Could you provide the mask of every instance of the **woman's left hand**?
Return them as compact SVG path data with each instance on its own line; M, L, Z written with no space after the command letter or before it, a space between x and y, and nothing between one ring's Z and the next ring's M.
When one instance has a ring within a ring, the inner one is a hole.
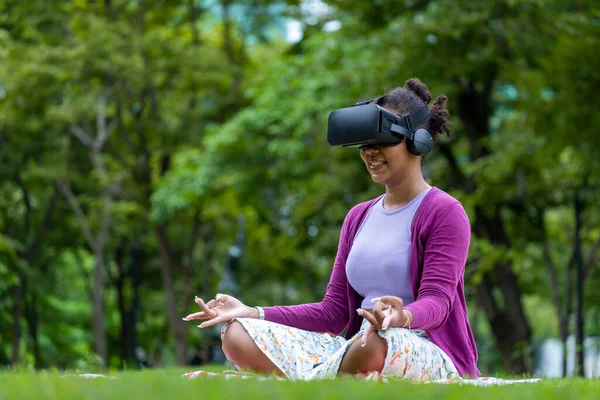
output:
M380 329L384 330L391 326L392 327L404 327L409 317L408 312L404 310L402 299L394 296L384 296L380 298L373 299L374 303L372 313L361 309L357 310L358 314L368 320L371 324L362 336L362 344L365 345L370 334Z

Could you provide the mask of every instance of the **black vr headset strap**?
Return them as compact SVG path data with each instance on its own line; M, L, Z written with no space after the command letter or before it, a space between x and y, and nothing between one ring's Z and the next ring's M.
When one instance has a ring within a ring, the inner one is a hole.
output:
M376 99L365 99L367 100L362 100L355 103L352 107L365 105L369 104L375 100Z
M399 118L396 124L392 124L390 128L391 131L400 134L410 140L414 140L414 134L415 128L421 125L429 120L430 116L430 111L427 105L418 110L405 116L398 116Z
M403 117L405 118L407 124L407 128L411 131L414 131L419 126L426 122L430 119L430 111L427 105L418 110Z

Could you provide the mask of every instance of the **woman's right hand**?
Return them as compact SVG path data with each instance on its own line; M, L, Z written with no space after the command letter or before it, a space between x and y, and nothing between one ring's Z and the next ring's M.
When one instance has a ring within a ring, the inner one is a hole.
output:
M195 301L203 311L191 314L182 319L186 321L197 320L207 320L198 325L201 329L202 328L228 322L236 318L258 318L258 309L246 306L239 300L232 296L224 294L217 294L215 298L206 303L201 299L196 296Z

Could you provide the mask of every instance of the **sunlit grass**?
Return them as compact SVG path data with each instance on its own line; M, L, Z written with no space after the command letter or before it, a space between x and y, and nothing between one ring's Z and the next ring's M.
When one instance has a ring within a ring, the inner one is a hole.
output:
M303 400L324 399L390 399L415 400L448 398L460 400L505 399L595 399L600 399L600 380L567 379L563 380L545 380L541 383L513 385L498 387L484 387L432 384L413 384L401 381L393 381L386 383L361 381L352 379L339 379L331 381L303 382L293 382L246 380L227 380L220 377L191 380L181 378L181 374L190 370L182 369L152 370L108 373L116 379L84 379L76 376L60 377L66 373L52 372L0 372L0 399L120 399L226 399L230 400L247 399L299 399Z

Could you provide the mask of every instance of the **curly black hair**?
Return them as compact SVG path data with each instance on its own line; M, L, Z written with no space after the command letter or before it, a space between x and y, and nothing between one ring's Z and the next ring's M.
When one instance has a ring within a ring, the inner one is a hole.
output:
M427 87L419 78L411 78L406 81L404 87L398 87L390 90L384 95L380 97L376 100L376 104L400 115L405 115L418 110L431 102L432 96ZM445 133L449 137L452 124L448 119L450 114L446 108L447 96L441 95L436 98L430 109L430 119L425 123L417 127L427 129L435 139L440 133Z

